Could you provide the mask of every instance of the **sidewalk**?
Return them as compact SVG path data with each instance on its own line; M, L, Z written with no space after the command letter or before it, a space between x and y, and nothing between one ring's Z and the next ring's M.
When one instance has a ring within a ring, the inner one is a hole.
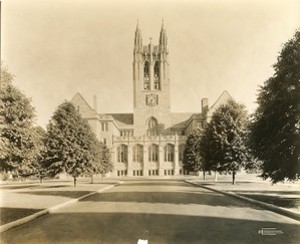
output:
M30 216L47 214L47 213L52 211L56 208L61 206L75 202L79 199L114 186L118 182L111 182L107 181L101 182L96 182L90 185L89 181L81 181L79 180L75 188L72 181L64 181L46 182L41 184L37 183L26 183L0 184L0 232L5 231L7 226L15 221L18 226L21 219Z
M201 180L202 176L197 179L187 180L190 182L203 187L214 190L226 193L228 195L237 195L241 199L245 200L250 199L251 203L256 203L256 201L264 203L260 206L264 206L266 207L271 206L270 210L279 210L278 212L287 212L295 213L295 216L300 216L300 183L278 183L273 185L268 181L264 181L259 178L251 176L242 176L238 177L235 185L232 184L231 180L231 176L220 176L217 182L213 181L213 177L208 177L208 180ZM279 211L283 209L285 211Z

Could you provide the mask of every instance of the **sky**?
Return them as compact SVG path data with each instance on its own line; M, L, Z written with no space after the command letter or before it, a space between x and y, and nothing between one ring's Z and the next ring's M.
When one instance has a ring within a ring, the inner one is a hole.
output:
M134 34L138 18L145 46L151 37L153 45L157 44L162 21L167 31L168 39L171 89L171 112L201 112L201 99L207 97L211 106L224 90L228 91L236 101L244 104L249 112L253 112L257 106L255 102L259 87L274 73L272 66L276 61L284 43L291 39L300 25L300 0L155 0L149 1L140 0L2 0L1 27L1 58L14 76L14 84L31 99L37 115L36 123L45 127L58 105L66 100L70 100L79 91L89 104L93 105L93 95L97 95L97 107L99 113L120 113L133 111L133 91L132 70Z

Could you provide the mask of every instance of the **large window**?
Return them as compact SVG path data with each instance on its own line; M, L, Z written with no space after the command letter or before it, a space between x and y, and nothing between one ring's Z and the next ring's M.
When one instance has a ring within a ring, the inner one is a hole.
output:
M143 161L143 146L141 145L135 145L133 148L133 161L136 162L142 163Z
M128 152L127 147L126 145L120 145L117 149L117 161L121 163L127 163L127 158L128 158L127 156Z
M160 90L160 71L159 62L156 62L154 68L154 89L156 90Z
M165 162L173 162L174 160L174 146L171 144L169 144L165 146L165 155L164 153L165 158Z
M146 61L144 65L144 90L150 90L150 65L148 61Z
M154 136L158 135L158 124L157 120L153 117L152 116L149 120L148 118L147 127L148 125L147 134L149 136Z
M158 146L154 144L152 144L149 148L149 162L158 162L158 155L159 149L158 151Z
M186 145L182 144L180 145L179 146L179 161L183 161L183 154L185 146Z

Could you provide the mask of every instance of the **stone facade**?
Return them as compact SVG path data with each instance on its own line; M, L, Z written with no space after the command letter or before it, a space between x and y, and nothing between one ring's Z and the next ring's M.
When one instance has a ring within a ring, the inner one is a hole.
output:
M114 164L114 171L109 175L116 176L165 176L185 174L182 165L182 158L185 141L187 136L193 129L202 128L207 123L216 107L230 99L231 97L227 91L224 91L217 101L209 109L207 97L201 100L201 113L171 113L170 104L170 85L168 51L166 31L162 23L158 45L153 45L150 40L149 44L144 46L142 42L142 34L139 26L137 26L134 39L133 62L133 113L113 114L98 114L96 106L97 103L94 97L94 107L91 107L79 93L74 96L71 101L81 113L82 117L86 119L99 140L106 144L110 148L111 158Z

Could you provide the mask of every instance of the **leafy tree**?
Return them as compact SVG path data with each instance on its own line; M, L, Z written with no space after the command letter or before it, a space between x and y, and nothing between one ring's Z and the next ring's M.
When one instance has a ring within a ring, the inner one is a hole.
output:
M273 77L269 78L259 90L257 101L258 107L255 113L251 130L252 146L257 157L262 161L263 177L271 179L275 183L286 179L291 180L297 180L300 176L300 84L300 33L298 30L292 39L285 44L274 66L275 72Z
M248 167L253 164L250 151L247 147L247 143L246 139L248 134L248 117L246 112L244 106L239 104L232 100L230 100L225 104L219 106L212 116L211 121L207 124L200 141L199 153L205 162L207 169L212 170L216 170L220 172L224 171L228 171L232 172L232 181L234 185L236 172L241 166Z
M34 116L34 108L31 106L30 101L24 94L11 84L12 76L5 70L1 70L1 74L7 81L6 85L1 87L0 94L0 152L1 150L0 159L0 170L7 172L10 171L17 177L19 177L19 173L24 169L29 166L36 155L37 151L34 138L33 122Z
M80 116L79 112L75 109L74 105L69 102L65 102L60 105L54 113L47 128L47 133L45 139L45 145L46 149L44 157L44 162L50 174L54 176L60 173L64 172L72 176L74 180L74 186L76 186L77 177L92 173L93 166L92 163L95 159L96 152L95 151L96 138L94 134L86 121Z
M44 141L45 135L46 137L46 132L42 127L38 126L34 127L33 128L33 138L36 150L35 156L32 160L31 164L30 164L20 172L21 175L26 177L29 176L34 176L38 177L41 183L42 183L43 178L47 176L47 170L44 166L43 163L43 153L45 150Z
M99 174L102 176L102 180L105 175L113 170L113 164L111 161L109 149L102 143L97 140L95 146L95 159L93 163L91 179L91 183L93 183L93 175L95 174Z
M201 136L202 133L200 129L194 129L188 137L186 141L185 146L183 153L183 168L188 171L192 171L196 172L203 171L203 177L205 180L205 166L199 152L199 144Z
M1 69L0 86L0 90L5 88L7 85L11 85L12 84L13 76L10 72L9 74L7 67L5 66L3 61L1 61Z

